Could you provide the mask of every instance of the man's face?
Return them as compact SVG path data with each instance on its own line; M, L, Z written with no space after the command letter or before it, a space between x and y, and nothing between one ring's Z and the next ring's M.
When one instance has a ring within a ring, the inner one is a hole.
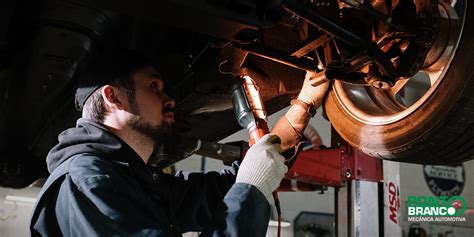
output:
M163 92L163 82L160 76L154 68L150 66L147 66L137 71L132 75L135 85L135 93L134 104L130 106L136 111L132 111L133 114L139 115L144 122L148 123L152 126L170 126L174 124L174 114L172 111L175 105L175 101Z
M159 75L153 67L147 66L132 75L135 85L135 97L133 100L129 100L130 114L127 123L129 127L152 140L157 145L162 144L170 140L175 140L171 138L175 135L172 126L174 123L174 114L171 110L174 108L175 102L163 92L163 83Z
M171 110L175 107L175 101L163 92L163 83L159 75L153 67L149 66L142 69L133 74L133 78L135 85L135 97L130 104L130 116L127 122L128 126L142 135L150 139L154 143L155 155L158 155L160 159L175 159L184 156L184 150L181 146L182 142L182 137L173 129L174 119L174 114ZM152 160L156 160L158 157L152 157Z

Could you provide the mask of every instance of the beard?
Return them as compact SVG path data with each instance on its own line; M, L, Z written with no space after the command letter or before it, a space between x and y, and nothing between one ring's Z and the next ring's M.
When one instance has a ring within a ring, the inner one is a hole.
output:
M190 150L195 149L196 145L196 140L192 139L185 139L183 135L173 128L173 126L163 121L162 125L154 125L146 121L139 115L138 106L132 106L132 112L133 116L129 119L128 124L130 128L146 138L152 141L154 146L154 150L148 162L149 165L158 166L164 166L163 168L187 157L190 156Z

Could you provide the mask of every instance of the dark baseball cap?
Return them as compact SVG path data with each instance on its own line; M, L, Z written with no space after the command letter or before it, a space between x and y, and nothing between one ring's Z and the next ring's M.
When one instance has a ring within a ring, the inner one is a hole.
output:
M79 76L77 86L75 97L75 102L76 108L80 111L82 111L84 105L87 100L96 90L120 77L129 76L135 71L146 66L152 66L151 61L143 55L133 50L128 50L122 49L111 52L104 53L92 61L84 73Z

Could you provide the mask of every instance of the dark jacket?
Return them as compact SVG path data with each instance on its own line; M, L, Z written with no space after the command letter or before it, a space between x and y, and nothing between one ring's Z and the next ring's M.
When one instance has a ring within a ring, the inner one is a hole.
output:
M221 172L197 173L179 173L175 176L165 174L158 170L146 165L129 146L102 126L87 119L79 119L76 127L64 131L59 137L59 143L49 153L47 158L48 170L52 173L39 194L30 225L31 235L36 236L42 235L57 236L109 236L113 235L128 236L179 236L186 231L200 231L202 236L265 236L270 214L270 207L264 195L253 186L240 183L234 184L238 164Z

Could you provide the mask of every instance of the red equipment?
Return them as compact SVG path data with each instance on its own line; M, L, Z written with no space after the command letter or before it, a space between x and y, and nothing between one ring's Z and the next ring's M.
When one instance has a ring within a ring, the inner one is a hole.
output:
M295 163L286 175L286 178L295 180L310 184L333 187L343 187L346 181L355 179L359 180L374 181L379 181L383 180L382 160L369 156L355 149L348 145L344 144L334 148L319 150L309 150L300 152ZM279 189L287 190L292 188L281 186Z

